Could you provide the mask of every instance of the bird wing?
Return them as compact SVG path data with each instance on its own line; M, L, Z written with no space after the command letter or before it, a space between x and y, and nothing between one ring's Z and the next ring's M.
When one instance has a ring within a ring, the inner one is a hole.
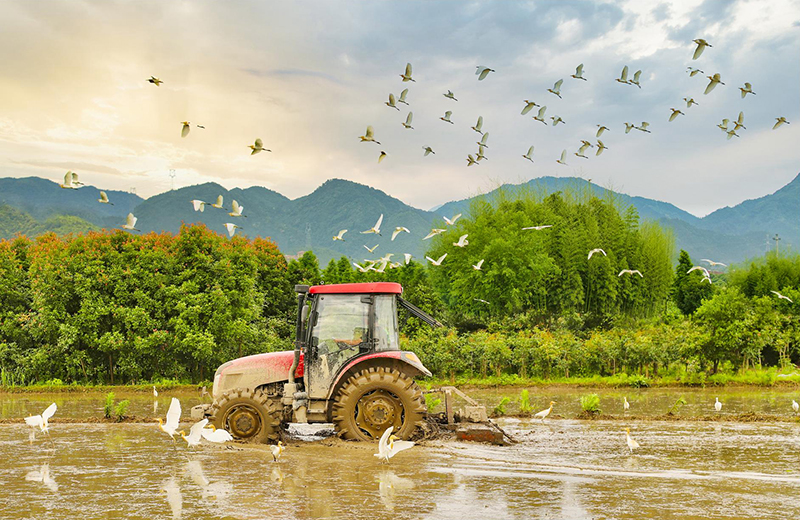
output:
M108 202L108 199L109 200L107 195L106 192L102 191L100 191L100 196L102 201L103 200L104 202Z
M378 447L380 457L384 455L387 449L388 445L388 439L392 432L393 428L394 427L390 426L384 432L379 440Z
M580 77L582 75L584 64L580 64L576 69L576 73L575 75Z
M409 63L407 63L405 70L405 76L410 77L412 74L412 65Z
M236 200L233 200L232 203L232 212L235 213L240 213L242 209Z
M485 146L487 143L489 135L489 132L486 132L483 136L481 140L481 144Z
M206 425L208 423L208 419L203 419L192 425L190 429L190 433L188 437L194 439L200 439L202 434L202 430Z
M478 81L485 79L490 71L490 69L486 68L481 71L478 79L480 80Z
M642 70L637 70L634 75L633 80L634 83L638 83L639 81L640 76L642 72Z
M366 130L366 137L371 139L372 138L374 137L374 130L372 126L368 126Z
M63 184L66 186L71 186L72 180L72 172L70 171L68 171L65 175Z
M531 146L528 151L526 155L530 157L532 154L534 150L534 146Z
M544 117L547 107L548 106L543 106L539 108L538 115L537 117L541 119Z
M531 111L535 105L532 103L526 103L526 105L523 109L521 113L521 115L524 115Z
M622 69L621 78L619 78L623 81L627 81L628 71L628 67L627 65Z
M447 254L448 253L445 253L438 259L436 263L441 264L442 261L446 258Z
M181 137L186 137L190 131L190 126L186 124L183 124L181 131Z
M484 263L484 259L482 259L476 264L478 268L482 267L483 263Z
M406 97L408 93L408 87L401 92L399 99L399 101L405 101Z
M446 111L445 114L445 119L449 119L452 113L452 111Z
M130 227L134 227L137 219L136 218L132 213L129 213L126 219L126 225Z
M411 441L406 441L401 440L392 442L389 451L388 455L390 458L400 452L408 449L414 446L416 444Z
M563 82L563 79L559 79L554 85L554 86L553 90L558 91L559 91L561 86Z
M25 418L25 420L26 424L32 427L41 427L43 424L43 419L41 415L38 415L34 416L30 416Z
M166 414L165 428L173 430L178 428L181 415L181 408L180 403L178 399L173 397L169 408Z
M744 120L744 116L743 111L740 111L739 115L738 116L737 121L741 124L742 124Z
M398 234L402 231L402 229L398 228L393 231L391 240L394 241L394 240Z
M406 123L406 125L410 125L412 121L413 117L413 113L411 112L409 112L407 116Z
M375 230L379 231L383 220L384 215L382 213L379 218L374 227Z
M567 153L565 149L563 151L562 149L561 159L560 159L563 163L566 159L566 155Z
M391 92L389 95L389 105L393 106L396 105L396 101L395 97Z
M452 219L451 219L453 224L463 215L460 213L452 217Z
M48 406L42 414L42 419L45 421L49 420L52 416L56 413L57 407L55 403L53 403L49 406Z
M476 124L476 128L481 131L483 122L483 117L481 116L479 116Z

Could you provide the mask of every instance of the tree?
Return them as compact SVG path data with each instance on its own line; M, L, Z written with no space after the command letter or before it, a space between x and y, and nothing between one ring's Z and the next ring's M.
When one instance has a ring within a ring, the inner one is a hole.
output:
M711 283L704 281L701 272L697 271L691 273L687 272L694 266L689 255L685 250L681 250L679 255L678 264L676 268L675 277L673 284L673 299L678 307L684 315L691 315L699 308L704 299L710 298L714 294L714 289Z

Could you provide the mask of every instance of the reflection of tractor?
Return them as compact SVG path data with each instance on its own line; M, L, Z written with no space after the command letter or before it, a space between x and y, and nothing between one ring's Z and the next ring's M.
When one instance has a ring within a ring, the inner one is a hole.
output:
M431 376L414 353L399 350L397 315L398 304L410 314L436 327L441 324L401 297L402 287L395 283L355 283L349 284L295 287L298 297L295 350L254 355L232 360L219 367L214 376L213 404L196 406L192 411L193 418L210 417L215 427L227 429L235 438L263 442L278 437L281 422L334 423L337 433L346 439L376 440L391 425L399 438L409 438L426 412L423 394L413 378L420 375Z

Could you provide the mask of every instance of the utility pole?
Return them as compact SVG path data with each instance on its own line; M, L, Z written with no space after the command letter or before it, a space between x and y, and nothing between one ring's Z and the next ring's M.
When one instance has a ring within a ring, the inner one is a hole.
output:
M171 190L174 190L174 182L176 174L176 173L175 169L171 169L168 171L170 171L169 175L171 179Z
M776 233L773 239L775 241L775 245L776 257L779 256L779 242L781 239L777 233Z
M136 189L135 187L131 187L130 189L129 187L129 193L136 195Z

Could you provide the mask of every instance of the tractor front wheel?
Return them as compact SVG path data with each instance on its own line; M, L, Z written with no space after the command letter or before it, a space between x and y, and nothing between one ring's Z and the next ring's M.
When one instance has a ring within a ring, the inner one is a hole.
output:
M368 441L378 440L386 429L391 426L395 435L402 439L410 438L418 425L422 423L426 409L421 389L411 377L395 369L384 367L374 367L359 371L349 377L336 396L333 408L333 420L337 431L341 438Z
M214 402L211 409L212 423L215 427L227 430L235 439L257 443L264 443L278 439L281 419L281 410L278 400L271 398L265 393L259 390L252 392L246 389L233 389L222 394L219 399Z

